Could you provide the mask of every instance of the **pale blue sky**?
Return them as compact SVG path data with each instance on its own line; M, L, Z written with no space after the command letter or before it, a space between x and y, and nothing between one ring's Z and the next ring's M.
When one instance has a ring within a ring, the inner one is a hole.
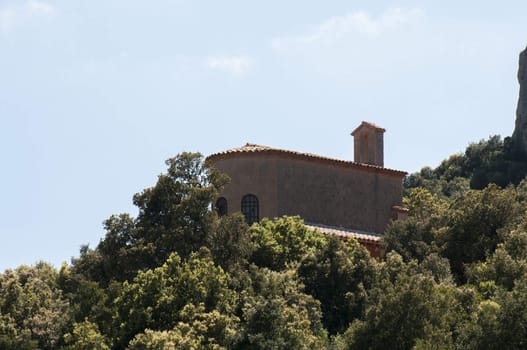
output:
M57 265L77 255L81 243L94 247L103 236L102 221L114 213L137 213L131 202L133 194L155 183L157 175L165 170L164 160L183 151L200 151L205 155L249 142L346 159L352 159L351 131L364 119L385 127L385 165L412 172L426 165L434 166L451 154L462 151L468 144L493 134L510 135L513 130L518 89L516 77L518 54L527 44L526 1L481 1L230 1L162 0L158 1L0 0L0 154L2 161L0 181L4 188L0 209L0 270L43 259Z

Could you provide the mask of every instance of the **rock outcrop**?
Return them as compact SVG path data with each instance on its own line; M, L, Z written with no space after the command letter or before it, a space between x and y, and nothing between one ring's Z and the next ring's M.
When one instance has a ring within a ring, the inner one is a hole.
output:
M513 144L516 151L525 157L527 156L527 48L522 52L520 54L519 61L518 80L520 85L518 105L517 106L515 128L512 137Z

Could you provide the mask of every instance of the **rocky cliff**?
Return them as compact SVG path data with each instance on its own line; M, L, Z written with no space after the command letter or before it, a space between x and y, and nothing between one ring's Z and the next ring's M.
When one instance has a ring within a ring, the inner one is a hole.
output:
M527 156L527 48L522 52L520 53L519 62L518 79L520 86L519 98L517 107L516 116L515 129L512 136L513 145L518 152L524 156Z

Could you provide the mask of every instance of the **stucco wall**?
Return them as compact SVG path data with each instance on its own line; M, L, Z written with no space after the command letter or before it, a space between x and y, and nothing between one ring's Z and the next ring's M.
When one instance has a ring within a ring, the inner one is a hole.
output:
M281 159L276 161L278 174L278 215L292 215L297 214L303 217L306 221L335 226L340 226L373 232L383 232L391 217L391 206L396 205L401 205L402 189L401 179L394 178L383 174L378 174L365 170L335 166L330 166L307 161L290 161Z
M229 214L241 210L240 203L243 196L250 193L256 195L259 201L260 218L265 217L273 218L284 215L300 215L305 221L381 233L383 232L392 215L392 206L402 204L402 176L366 167L349 167L330 162L323 162L311 159L298 159L262 153L242 154L215 160L214 165L231 177L231 182L225 188L222 194L228 201Z
M277 205L277 192L276 159L263 155L257 157L240 154L235 158L215 160L213 165L218 169L225 173L230 177L230 181L220 196L225 197L228 203L228 214L241 211L241 200L244 195L249 194L253 194L258 198L259 210L259 218L266 217L273 218L278 216Z

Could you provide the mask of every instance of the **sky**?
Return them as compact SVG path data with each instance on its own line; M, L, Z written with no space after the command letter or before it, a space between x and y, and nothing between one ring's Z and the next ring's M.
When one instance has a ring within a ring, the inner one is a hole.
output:
M327 1L159 0L155 1L117 0L0 0L0 143L2 198L0 205L0 271L43 260L58 266L79 255L81 244L94 248L105 235L102 222L113 214L138 212L131 202L134 194L154 185L158 175L166 170L164 160L184 151L198 151L205 155L243 145L247 142L348 160L353 158L351 131L364 120L385 127L385 166L413 173L425 166L435 167L451 154L462 152L468 144L498 134L504 137L512 134L518 95L517 69L519 52L527 46L527 1Z

